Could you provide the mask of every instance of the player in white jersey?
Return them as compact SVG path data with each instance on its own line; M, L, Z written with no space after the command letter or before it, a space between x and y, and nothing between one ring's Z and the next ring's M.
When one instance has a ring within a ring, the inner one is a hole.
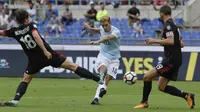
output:
M112 78L116 79L118 68L120 63L119 60L120 56L121 58L119 46L120 46L120 35L121 37L120 31L119 29L111 25L110 17L108 16L103 16L101 19L101 24L100 28L93 28L89 26L90 25L84 23L85 28L89 29L87 30L92 30L95 32L93 33L98 33L101 35L99 40L90 42L90 44L100 44L101 48L97 58L97 68L99 72L100 76L101 79L104 80L104 84L100 85L100 83L96 91L96 94L91 104L97 105L101 104L99 103L99 99L103 97L106 93L107 86L109 82ZM104 79L105 77L105 81Z

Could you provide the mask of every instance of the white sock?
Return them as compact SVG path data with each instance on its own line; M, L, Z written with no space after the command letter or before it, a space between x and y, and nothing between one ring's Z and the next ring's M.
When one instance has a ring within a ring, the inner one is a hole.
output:
M99 95L100 93L100 89L103 88L106 90L107 88L106 84L105 86L105 82L104 80L104 84L101 85L100 83L96 91L96 93L94 98L100 99Z
M97 88L96 93L94 98L100 99L99 95L101 87L100 83L99 86Z

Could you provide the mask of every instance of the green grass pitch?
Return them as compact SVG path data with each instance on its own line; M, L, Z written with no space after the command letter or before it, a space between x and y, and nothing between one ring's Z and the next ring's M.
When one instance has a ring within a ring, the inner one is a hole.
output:
M189 109L186 101L180 98L176 98L176 97L165 94L157 90L157 82L154 80L152 92L149 100L150 108L146 109L134 109L133 107L140 102L143 84L142 81L138 81L134 86L127 85L121 80L115 80L111 82L108 88L108 93L103 99L99 100L102 105L98 106L94 106L90 105L96 90L97 84L94 82L89 80L67 79L51 79L35 78L31 83L26 93L17 107L0 107L0 112L200 112L200 97L199 92L200 94L200 82L170 82L169 84L177 87L186 91L193 91L196 95L196 106L194 110ZM15 93L16 88L21 80L21 78L0 78L0 101L6 101L12 99Z

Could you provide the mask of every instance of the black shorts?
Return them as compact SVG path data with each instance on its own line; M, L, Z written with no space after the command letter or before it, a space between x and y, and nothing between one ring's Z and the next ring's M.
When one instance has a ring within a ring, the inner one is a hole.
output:
M42 58L41 60L39 57L37 61L30 62L29 60L27 67L25 71L25 73L30 74L35 74L37 73L42 69L47 66L58 67L60 67L62 63L66 60L66 57L58 52L55 52L55 50L52 54L52 59L49 59L45 58L47 59Z
M164 60L155 67L158 73L162 76L170 80L176 81L177 79L178 73L180 66L172 64L171 62L170 64L170 61L166 59L162 59Z

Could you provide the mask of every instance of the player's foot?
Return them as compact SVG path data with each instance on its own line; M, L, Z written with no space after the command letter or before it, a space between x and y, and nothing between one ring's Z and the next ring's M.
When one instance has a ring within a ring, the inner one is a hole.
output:
M193 109L195 105L195 94L191 93L188 93L186 96L186 100L188 103L190 109Z
M13 101L9 101L1 103L0 102L0 106L8 106L13 107L17 106L17 105L19 101L11 100Z
M94 100L90 103L93 105L100 105L98 98L94 98Z
M99 97L101 97L101 98L108 92L103 88L100 89Z
M149 106L150 105L146 102L141 102L140 104L134 107L135 109L148 108Z

